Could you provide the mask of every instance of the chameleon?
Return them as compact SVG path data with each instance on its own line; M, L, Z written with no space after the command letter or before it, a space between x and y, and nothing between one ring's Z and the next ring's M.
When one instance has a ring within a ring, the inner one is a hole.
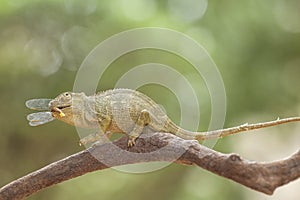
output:
M103 135L107 134L109 137L111 133L123 133L129 135L128 143L128 147L134 146L136 140L142 133L146 126L155 131L171 133L176 135L184 139L190 140L195 139L200 141L206 139L205 134L198 132L194 132L186 130L178 126L170 119L156 102L146 95L135 90L118 88L120 89L113 89L97 93L94 95L88 96L84 93L64 92L49 102L49 108L54 118L75 126L83 128L99 128L99 133L89 135L80 140L80 145L98 141Z
M123 133L128 135L128 147L134 146L136 140L143 132L145 127L149 128L153 131L170 133L178 136L184 139L201 141L207 139L220 137L217 134L213 135L208 135L203 132L194 132L186 130L178 126L170 119L156 102L146 95L135 90L118 88L99 92L94 95L88 96L84 93L64 92L53 99L34 99L26 101L26 106L31 109L36 110L47 110L47 112L30 113L27 117L31 126L36 126L41 125L56 119L60 120L71 125L83 128L98 129L98 133L88 135L80 140L79 144L82 145L99 141L104 136L110 137L112 133Z
M252 124L247 123L235 127L223 129L204 132L195 132L183 129L175 124L165 113L157 103L146 95L135 90L119 88L103 91L90 96L85 95L85 93L65 92L52 99L33 99L26 101L26 106L31 109L36 110L47 110L43 112L30 113L27 117L31 126L36 126L50 122L55 119L60 120L64 122L78 127L85 128L99 129L98 133L88 135L80 140L79 144L84 145L90 143L97 142L105 136L109 137L113 132L128 134L128 147L134 146L136 140L143 132L145 127L149 127L152 131L170 133L187 140L196 140L201 141L209 139L214 139L245 131L268 127L295 121L300 121L300 117L295 117L282 119L278 118L276 120L262 123Z

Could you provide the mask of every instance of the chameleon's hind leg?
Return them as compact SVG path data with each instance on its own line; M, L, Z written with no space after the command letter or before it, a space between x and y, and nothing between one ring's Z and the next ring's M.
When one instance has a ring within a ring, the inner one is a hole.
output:
M99 122L100 129L98 133L91 134L83 138L79 141L79 145L81 146L86 144L98 141L101 143L106 143L108 138L110 137L111 133L106 133L107 130L111 122L111 119L108 117Z
M139 116L133 129L129 134L128 147L131 147L135 145L135 140L139 137L143 130L145 126L147 126L150 122L151 121L150 117L150 113L146 110L142 110Z

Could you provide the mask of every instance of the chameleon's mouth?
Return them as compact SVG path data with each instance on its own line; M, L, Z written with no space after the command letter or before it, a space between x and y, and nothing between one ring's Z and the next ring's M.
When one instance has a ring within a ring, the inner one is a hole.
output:
M70 105L66 105L68 106L61 106L53 107L51 108L51 112L61 112L62 109L70 107Z
M67 106L59 106L56 108L61 109L67 108L72 106L69 105L65 105Z
M65 117L65 113L61 110L65 108L72 107L69 105L66 106L62 106L54 107L51 108L51 112L58 112L60 116L61 117Z

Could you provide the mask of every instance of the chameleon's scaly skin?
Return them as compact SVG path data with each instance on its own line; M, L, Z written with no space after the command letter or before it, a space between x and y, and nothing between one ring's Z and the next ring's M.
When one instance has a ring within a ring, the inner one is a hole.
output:
M193 132L182 129L172 122L157 104L149 97L137 91L128 89L115 89L111 90L105 91L92 96L87 96L83 93L78 93L66 92L59 95L53 100L49 104L53 117L60 120L75 126L86 128L101 128L98 134L90 135L80 140L80 144L85 144L99 140L104 134L116 132L128 134L129 136L128 146L132 146L135 144L135 140L143 131L144 127L148 125L152 130L171 133L185 139L196 139L201 140L205 136L200 132Z

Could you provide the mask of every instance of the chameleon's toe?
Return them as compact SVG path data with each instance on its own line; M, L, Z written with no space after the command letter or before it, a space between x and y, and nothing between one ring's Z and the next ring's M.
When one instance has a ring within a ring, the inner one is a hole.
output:
M79 146L82 146L88 143L84 138L79 141Z
M91 141L88 140L91 138L87 137L85 137L80 140L79 141L79 146L82 146L87 144Z
M133 137L129 137L128 143L128 147L133 147L135 144L135 139L137 138Z

